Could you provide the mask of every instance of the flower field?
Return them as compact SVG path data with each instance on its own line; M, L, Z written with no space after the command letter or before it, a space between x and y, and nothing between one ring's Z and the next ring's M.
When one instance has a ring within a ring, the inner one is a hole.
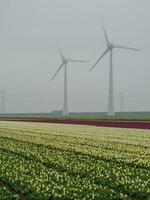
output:
M94 199L101 200L121 199L128 200L150 200L150 130L111 128L88 126L57 124L52 124L13 122L0 122L0 199L4 200L11 199L17 200L21 199L28 200L45 200L56 199L69 200L73 199L80 200L90 200Z

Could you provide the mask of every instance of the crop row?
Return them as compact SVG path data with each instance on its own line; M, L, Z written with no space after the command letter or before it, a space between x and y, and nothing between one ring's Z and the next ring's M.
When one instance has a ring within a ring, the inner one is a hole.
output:
M84 179L80 179L80 177L73 177L64 172L60 172L56 170L46 167L39 162L31 160L28 160L22 157L17 155L13 155L3 152L0 153L2 162L1 169L1 174L2 178L10 182L15 189L23 191L23 194L28 196L33 199L39 200L44 199L74 199L74 198L79 199L101 199L103 196L103 199L118 199L125 198L126 195L124 195L120 192L116 192L116 191L105 186L95 184L92 180Z
M1 159L0 166L0 178L10 183L15 190L32 199L73 199L141 199L145 200L150 198L150 150L149 146L150 134L149 130L141 133L139 130L130 130L122 129L100 128L80 126L50 125L36 125L21 123L23 124L3 123L0 129L0 155Z
M138 193L138 197L149 193L149 185L150 183L148 174L149 170L146 170L141 167L136 169L135 166L123 165L120 163L118 164L111 160L102 159L97 159L97 157L82 154L78 154L75 152L63 151L59 149L53 149L42 146L39 146L35 144L26 143L12 140L1 139L3 148L2 150L13 155L20 156L28 160L31 160L39 162L48 168L55 169L61 172L65 172L69 175L83 179L93 180L94 184L100 184L122 192L132 197ZM126 178L129 173L131 175L127 178Z

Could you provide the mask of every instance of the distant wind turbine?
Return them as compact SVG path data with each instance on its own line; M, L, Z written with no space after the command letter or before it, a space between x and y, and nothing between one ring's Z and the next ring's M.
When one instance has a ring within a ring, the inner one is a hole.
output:
M68 111L68 95L67 80L67 66L68 62L81 62L85 63L89 61L85 61L79 60L69 59L65 58L61 50L59 48L59 52L62 59L62 63L59 68L58 68L56 72L51 79L52 82L53 80L56 76L59 71L60 71L63 66L64 68L64 97L63 112L63 116L67 116L69 114Z
M108 110L107 115L109 116L113 116L115 115L114 108L114 102L113 85L113 50L116 49L121 49L130 50L139 51L139 49L128 47L116 44L114 44L111 42L110 42L104 26L102 24L103 29L106 42L107 46L106 50L103 53L98 59L95 64L94 64L90 70L90 71L94 69L95 67L105 55L109 52L110 54L110 61L109 78L109 85L108 102Z

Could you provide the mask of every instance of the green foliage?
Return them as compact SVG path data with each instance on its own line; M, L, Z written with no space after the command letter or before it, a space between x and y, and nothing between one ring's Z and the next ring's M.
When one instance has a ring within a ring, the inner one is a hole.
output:
M3 186L4 187L0 187L0 199L3 200L20 200L19 196L16 194L11 193L7 188Z
M0 171L1 179L9 182L16 192L21 193L25 196L35 200L62 199L66 200L69 199L87 200L92 199L104 200L135 199L150 199L150 131L144 130L124 129L104 128L85 126L50 124L17 123L9 122L0 122Z

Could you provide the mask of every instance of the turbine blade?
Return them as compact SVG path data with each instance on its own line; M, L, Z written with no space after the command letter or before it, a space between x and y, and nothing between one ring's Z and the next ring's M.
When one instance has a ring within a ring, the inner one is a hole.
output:
M120 45L114 44L114 46L113 44L114 48L123 49L130 50L139 51L141 49L138 49L130 47Z
M59 53L62 59L64 59L64 57L62 52L59 48L58 51L59 49Z
M72 62L81 62L86 63L90 61L77 60L71 59L67 59L67 61Z
M93 69L102 58L108 53L109 49L108 47L104 52L96 62L92 67L90 70L91 72Z
M109 43L109 39L105 28L104 25L102 25L104 33L105 39L108 46Z
M50 81L51 81L55 78L57 74L63 66L64 65L64 61L57 70L56 72L53 76Z

